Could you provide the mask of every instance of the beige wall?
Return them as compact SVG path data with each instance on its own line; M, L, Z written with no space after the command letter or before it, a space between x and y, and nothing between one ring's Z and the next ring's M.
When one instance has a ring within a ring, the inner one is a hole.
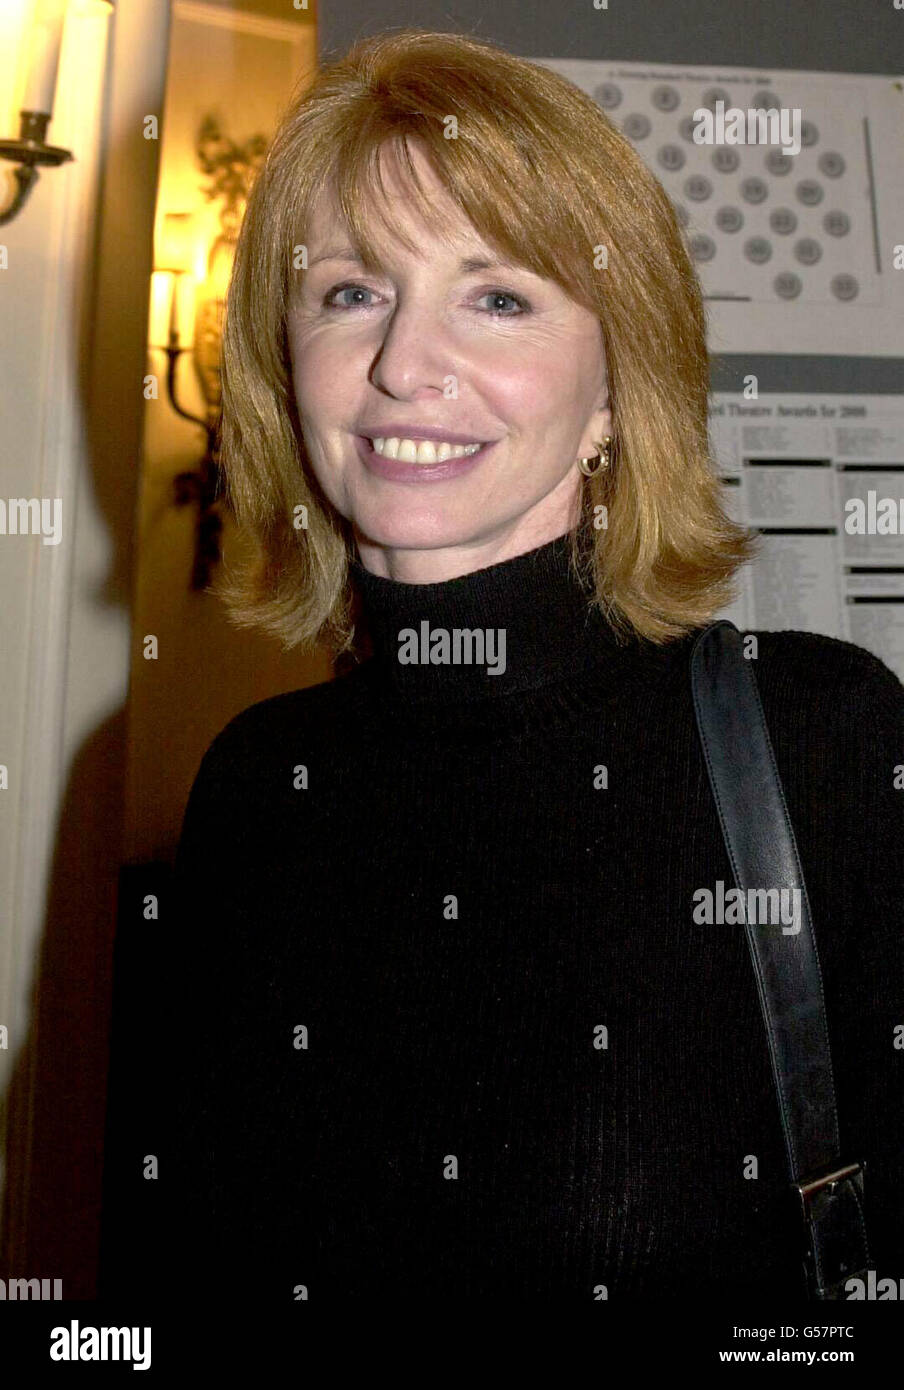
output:
M173 479L179 471L196 468L204 447L204 432L174 414L165 396L165 354L150 349L147 370L160 380L160 398L147 402L139 510L133 632L133 661L129 709L129 766L126 857L130 863L172 858L190 786L202 754L214 736L235 713L268 695L329 679L332 669L324 656L285 654L275 640L233 627L216 597L189 590L196 509L173 506ZM205 114L219 115L226 135L240 144L254 134L272 135L279 111L296 85L314 72L315 30L309 15L280 3L281 19L244 13L233 16L220 7L177 3L173 12L158 200L158 227L165 212L192 212L205 219L211 238L217 230L216 206L206 201L201 188L207 181L195 161L195 138ZM204 404L188 353L178 367L179 405L203 417ZM145 660L142 644L147 633L158 638L158 660ZM235 536L228 520L223 544L227 560L235 553Z
M248 0L248 7L169 4L171 0L125 0L113 9L94 0L70 0L51 141L73 149L74 162L44 172L17 220L0 228L9 268L0 270L0 497L62 498L63 540L45 547L38 536L0 536L0 763L9 768L9 788L0 792L0 1016L8 1043L0 1048L0 1277L62 1278L64 1299L91 1299L97 1291L113 958L122 863L170 852L196 762L213 733L238 709L272 692L327 677L325 663L291 663L272 645L229 630L215 601L188 591L191 516L168 505L172 475L196 461L200 432L174 419L161 399L145 412L141 378L161 365L147 358L147 311L160 146L168 157L164 186L178 196L188 174L183 135L214 100L234 136L272 128L277 106L313 47L312 15L272 0ZM0 7L0 122L4 136L16 129L17 52L30 4L12 0ZM182 94L161 124L163 139L145 139L146 116L163 116L170 21L182 35L174 54ZM152 665L135 657L148 630L160 638L161 660ZM2 176L0 205L10 197L11 180Z
M0 494L62 499L61 544L46 547L34 535L0 539L0 644L0 761L10 767L10 790L0 794L0 1017L9 1032L9 1047L0 1051L0 1151L3 1155L0 1275L62 1278L65 1298L88 1298L94 1288L98 1250L112 957L124 797L124 717L130 647L128 606L141 408L140 389L158 142L143 138L143 117L161 109L169 13L168 0L131 0L115 12L93 0L70 0L50 140L71 149L75 159L58 169L46 169L21 213L0 231L10 262L2 277L4 334L0 355ZM0 93L21 91L21 72L10 80L19 45L5 22L25 6L2 6ZM3 134L14 128L16 99L2 112ZM0 201L9 199L8 179L3 177Z

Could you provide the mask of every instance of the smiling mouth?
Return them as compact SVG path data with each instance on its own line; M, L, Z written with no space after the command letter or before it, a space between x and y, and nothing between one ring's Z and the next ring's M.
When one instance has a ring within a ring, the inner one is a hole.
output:
M374 452L384 458L419 464L433 464L476 454L483 446L481 442L465 444L455 444L444 441L421 440L414 438L378 437L368 440Z

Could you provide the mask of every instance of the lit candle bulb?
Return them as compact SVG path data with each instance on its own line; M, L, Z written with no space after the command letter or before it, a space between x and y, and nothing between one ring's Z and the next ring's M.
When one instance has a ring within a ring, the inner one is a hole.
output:
M66 0L41 0L32 28L29 65L22 104L22 110L51 114L53 109L66 5Z

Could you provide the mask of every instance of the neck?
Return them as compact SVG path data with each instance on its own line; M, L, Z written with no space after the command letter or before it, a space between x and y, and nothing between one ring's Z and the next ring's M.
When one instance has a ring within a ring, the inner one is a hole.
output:
M364 620L371 639L377 669L398 697L405 701L434 703L497 699L525 689L534 689L606 661L620 648L612 629L593 602L593 590L578 549L575 563L570 532L524 553L446 580L429 583L408 583L372 573L356 560L351 573L361 596Z
M412 584L438 583L498 564L538 548L568 532L581 511L580 475L574 468L537 504L502 530L482 540L460 546L425 549L411 548L400 549L375 544L356 531L355 538L360 562L368 571L381 577Z

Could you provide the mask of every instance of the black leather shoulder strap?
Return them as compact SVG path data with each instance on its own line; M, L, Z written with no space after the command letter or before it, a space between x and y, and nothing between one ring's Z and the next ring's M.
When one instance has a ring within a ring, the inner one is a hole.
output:
M812 1295L818 1298L845 1298L844 1281L865 1272L869 1259L863 1215L863 1165L841 1162L835 1092L821 972L805 882L751 662L744 656L741 635L732 623L720 620L703 630L694 645L691 660L692 691L698 731L736 888L743 894L745 925L767 1036L791 1179L800 1196L806 1231L805 1266Z

